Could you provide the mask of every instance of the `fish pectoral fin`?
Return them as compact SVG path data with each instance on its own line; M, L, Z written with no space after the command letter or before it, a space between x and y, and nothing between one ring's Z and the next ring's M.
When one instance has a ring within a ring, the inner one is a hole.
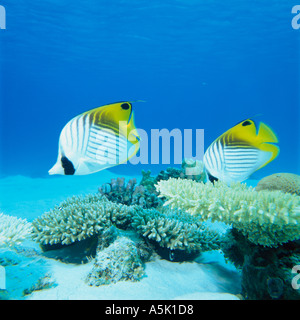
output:
M49 175L54 175L58 174L60 175L64 175L64 170L61 164L61 161L57 160L57 161L53 167L48 171Z

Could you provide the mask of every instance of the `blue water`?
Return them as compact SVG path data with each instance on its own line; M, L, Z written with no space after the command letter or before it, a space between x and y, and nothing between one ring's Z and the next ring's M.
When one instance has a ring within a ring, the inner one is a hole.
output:
M204 129L204 150L219 136L240 121L252 117L269 125L279 137L280 154L275 160L254 174L246 183L255 186L258 179L273 173L282 172L300 173L300 81L300 31L292 28L292 8L298 2L287 0L84 0L0 0L6 11L6 30L0 30L0 211L7 215L26 219L31 222L70 196L96 192L101 185L120 175L126 175L126 181L133 177L140 178L142 169L156 173L169 166L176 166L172 155L170 164L151 164L151 147L149 151L149 164L122 165L88 176L48 177L48 171L57 160L59 134L68 121L82 112L113 102L144 100L133 104L136 126L150 134L152 129L192 129L195 137L195 129ZM241 273L231 264L225 262L223 253L219 250L202 254L192 262L178 264L157 258L147 265L147 276L140 282L128 286L123 283L89 289L84 280L92 265L70 266L51 259L41 259L41 248L29 237L17 251L0 247L0 299L25 299L23 292L37 284L48 272L58 283L57 287L33 293L35 298L48 299L174 299L180 296L200 293L200 297L213 298L212 293L225 293L236 294L241 292ZM1 279L4 260L6 271L7 296L2 296ZM209 227L221 233L228 228L218 223ZM202 147L193 143L193 156Z
M291 26L291 9L295 1L279 0L267 1L209 0L114 0L64 1L12 0L0 2L6 9L6 30L0 30L0 45L1 77L0 82L1 136L1 176L18 175L45 177L56 160L59 133L64 125L72 118L82 112L98 106L117 101L145 100L147 102L134 104L137 128L142 128L148 132L152 129L205 129L205 148L222 133L243 119L259 115L258 119L270 125L279 136L281 152L277 159L255 174L257 178L276 172L287 172L300 173L299 148L300 127L299 108L299 52L300 30L294 30ZM130 165L115 167L112 172L138 172L142 169L158 170L164 166L151 164L136 166Z

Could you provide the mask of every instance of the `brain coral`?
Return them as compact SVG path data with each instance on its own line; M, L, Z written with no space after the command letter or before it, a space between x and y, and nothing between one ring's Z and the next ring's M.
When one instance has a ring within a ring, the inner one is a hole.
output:
M106 198L99 194L93 195L81 196L77 197L75 196L64 201L53 209L33 221L33 238L37 241L44 245L61 244L65 245L85 239L101 232L111 225L112 222L120 226L127 224L135 209L127 206L110 202Z
M170 179L167 181L160 181L157 186L160 195L165 197L169 200L164 204L184 210L193 215L197 215L200 219L204 220L221 221L231 225L242 232L251 241L256 244L260 244L266 246L276 246L285 242L299 239L300 231L300 199L297 195L293 195L279 191L263 191L257 192L254 188L248 187L244 184L236 184L230 187L221 182L209 183L198 183L190 180L174 179Z
M10 247L16 245L20 244L22 240L26 239L30 234L32 228L31 223L27 222L27 220L7 215L0 213L0 248L6 246Z
M276 190L280 190L284 192L288 192L288 193L300 195L300 176L295 174L287 173L277 173L266 177L260 180L256 187L256 191L267 190L271 191Z

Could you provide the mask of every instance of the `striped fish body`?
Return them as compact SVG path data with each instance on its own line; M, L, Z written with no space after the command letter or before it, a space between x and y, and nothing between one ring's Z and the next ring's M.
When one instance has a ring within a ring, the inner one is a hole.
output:
M139 137L134 124L134 116L131 103L127 102L120 102L97 108L77 116L68 122L63 129L60 135L58 157L56 164L49 170L49 174L78 175L83 175L93 173L123 163L136 154L139 148Z
M273 144L279 142L273 131L267 125L260 123L258 127L253 120L247 119L238 124L226 132L214 141L205 152L203 160L204 165L209 177L211 180L218 179L228 184L235 182L241 182L245 180L256 171L263 167L276 158L279 152L279 147Z

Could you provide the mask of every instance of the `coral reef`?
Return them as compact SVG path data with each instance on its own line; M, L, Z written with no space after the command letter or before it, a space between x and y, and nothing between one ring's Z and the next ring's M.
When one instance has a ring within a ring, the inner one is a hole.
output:
M156 190L155 185L158 181L167 180L172 177L172 178L191 179L197 181L205 181L206 177L202 161L190 159L184 159L181 168L171 168L171 167L161 171L156 177L152 176L150 170L146 171L142 169L142 179L138 185L135 178L131 179L126 183L124 177L115 179L111 179L111 181L102 185L98 190L98 191L110 201L127 205L138 205L146 209L155 208L160 209L163 204L163 200L157 197L158 193Z
M179 178L184 179L185 177L185 173L183 169L169 167L165 170L161 170L157 176L155 178L153 182L153 187L155 191L155 184L159 181L163 180L167 180L171 178Z
M220 181L213 183L199 183L190 180L176 179L171 178L167 181L160 181L157 185L157 190L161 193L159 195L167 198L165 205L169 205L173 208L178 208L198 217L202 220L221 221L231 225L242 232L252 243L267 246L276 246L289 241L298 240L300 232L300 197L279 191L262 191L258 192L244 184L236 184L229 187Z
M202 252L210 250L214 250L219 248L219 237L217 233L209 230L200 222L198 218L193 217L183 212L171 211L160 212L154 209L150 209L146 210L141 210L136 213L133 218L133 227L139 234L162 247L172 250L183 250L187 252Z
M18 245L25 239L29 237L32 227L31 223L30 223L25 219L23 219L7 215L0 213L0 248L3 247L12 247L16 245Z
M111 183L106 183L102 185L99 189L99 192L107 197L109 201L112 201L127 205L130 205L132 202L132 195L135 189L136 183L137 185L136 179L130 179L128 183L126 185L125 182L125 178L121 177L123 178L111 179Z
M157 197L157 193L154 187L154 182L151 190L151 183L149 183L149 177L148 172L144 172L144 181L143 178L140 185L137 185L136 179L132 179L126 184L124 178L111 179L111 182L103 184L98 191L110 201L122 204L129 205L138 205L144 208L157 208L162 206L163 201ZM145 185L141 184L145 183Z
M138 281L145 275L144 267L139 255L139 252L134 242L126 237L123 236L119 237L111 244L107 248L98 251L95 259L93 268L88 274L85 281L91 286L96 286L105 285L123 280Z
M120 227L124 227L130 223L130 219L136 208L110 202L106 198L99 194L75 197L70 198L64 201L53 209L33 221L32 224L33 228L32 233L33 239L44 245L48 245L59 244L66 245L89 238L102 232L113 223Z
M155 185L156 183L156 178L152 176L151 177L151 172L149 169L148 171L142 170L142 178L140 182L140 186L142 186L147 190L150 192L152 192L156 193Z
M160 172L156 177L154 183L157 182L156 183L162 180L168 180L172 178L190 179L198 182L202 181L203 183L206 179L206 174L204 168L203 162L202 161L185 158L183 161L180 169L171 167L161 171Z
M198 182L205 182L206 178L206 175L203 162L202 161L185 158L182 163L182 170L184 170L184 176L183 178L187 179L191 179Z
M265 247L251 243L241 232L233 228L228 230L221 243L222 250L226 259L230 260L237 268L241 269L242 275L242 294L246 299L257 300L283 299L288 300L292 299L296 300L300 300L300 291L293 288L291 284L292 280L295 275L291 271L294 266L300 264L300 241L292 241L275 248Z
M76 241L72 243L67 245L63 245L60 243L50 245L50 244L45 245L39 244L43 251L41 255L45 257L55 259L65 263L80 264L89 262L90 257L94 257L96 255L96 251L98 244L98 233L92 236L80 241Z
M99 194L69 198L53 209L33 221L32 237L41 245L45 256L71 263L88 263L88 257L96 256L96 248L100 245L104 249L108 238L115 238L110 230L116 228L125 230L132 229L138 234L150 241L149 245L155 245L156 249L167 248L169 257L180 254L184 257L184 253L197 253L205 251L218 249L218 233L208 230L197 218L183 212L169 211L160 212L154 209L145 209L140 206L128 206L112 202ZM155 250L163 254L163 250ZM146 257L148 252L144 250ZM147 247L144 242L143 248Z
M33 239L38 242L43 250L43 256L60 260L66 263L87 263L91 257L95 256L97 251L105 248L113 242L117 234L116 230L127 229L132 229L132 220L137 210L144 210L136 206L128 206L111 202L99 194L85 196L73 197L66 200L49 212L34 220L32 234ZM146 257L147 253L145 250L144 254Z
M300 176L295 174L289 173L278 173L265 177L259 181L256 187L256 191L267 190L271 191L278 190L300 196Z

